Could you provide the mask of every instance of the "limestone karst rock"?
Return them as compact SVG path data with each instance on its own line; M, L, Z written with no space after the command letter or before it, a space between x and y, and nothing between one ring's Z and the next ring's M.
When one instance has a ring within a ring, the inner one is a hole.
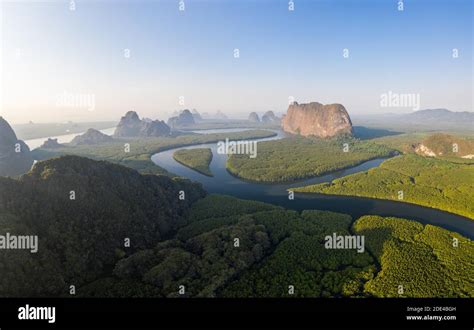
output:
M267 111L262 117L261 119L262 123L270 124L271 123L276 123L280 122L280 119L275 115L273 111Z
M192 109L191 113L192 113L194 120L194 121L198 122L203 120L202 116L200 114L196 109Z
M16 134L8 123L4 118L0 117L0 176L14 176L22 174L30 170L33 163L33 159L31 155L29 147L21 140L18 140Z
M71 145L94 145L111 142L113 141L113 138L95 129L89 128L84 134L76 136L71 142Z
M251 112L249 115L248 120L255 123L259 123L260 121L260 119L257 113L255 112Z
M287 113L283 118L281 124L284 131L290 133L305 136L314 136L324 138L328 138L342 134L352 134L352 124L348 113L342 104L332 104L324 105L316 102L312 102L307 104L299 104L295 102L289 106Z
M59 143L57 138L48 138L48 139L44 141L40 148L46 149L50 149L59 148L63 146Z
M195 120L193 114L188 109L184 109L186 110L181 111L178 116L172 117L168 119L168 125L173 128L181 126L191 125L195 123Z
M121 119L115 130L114 135L116 137L147 137L170 136L170 127L163 121L155 120L150 122L144 120L140 120L137 113L133 111L129 111Z

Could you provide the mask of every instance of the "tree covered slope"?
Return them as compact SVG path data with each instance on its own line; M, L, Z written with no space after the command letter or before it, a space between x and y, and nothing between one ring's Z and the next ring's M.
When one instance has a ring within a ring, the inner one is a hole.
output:
M71 284L79 286L95 279L119 259L142 249L151 248L171 234L187 220L190 204L206 194L201 187L186 180L174 180L164 176L141 175L134 170L110 163L73 156L72 155L37 163L32 171L17 180L0 178L0 206L1 214L0 235L14 232L23 235L38 235L38 253L32 253L28 250L5 250L0 253L0 296L37 295L64 295ZM186 195L184 201L178 197L181 191ZM125 244L126 238L130 243L128 248Z

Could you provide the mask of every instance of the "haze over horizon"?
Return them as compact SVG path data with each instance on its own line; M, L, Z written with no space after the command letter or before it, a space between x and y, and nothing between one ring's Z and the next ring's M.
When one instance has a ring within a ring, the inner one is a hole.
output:
M320 1L295 0L294 11L288 11L288 1L193 1L185 1L185 10L180 12L178 1L124 1L112 3L107 1L76 2L75 10L70 10L69 2L1 2L1 62L2 94L0 115L12 123L38 122L119 120L126 111L135 110L142 117L165 120L176 110L187 108L210 113L220 110L229 115L245 116L252 111L286 112L290 96L298 102L342 103L351 115L412 112L410 107L380 107L381 94L390 92L420 95L420 109L446 108L452 111L473 111L472 18L473 3L468 0L405 1L403 12L397 10L397 1L362 0ZM71 106L66 100L71 95L79 105ZM349 50L349 58L343 58L343 49ZM453 49L457 49L459 57L452 57ZM238 48L239 58L234 56Z

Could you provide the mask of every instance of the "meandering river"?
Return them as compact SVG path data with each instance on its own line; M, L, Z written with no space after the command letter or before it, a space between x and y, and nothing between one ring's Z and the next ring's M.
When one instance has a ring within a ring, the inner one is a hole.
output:
M231 195L239 198L275 204L290 209L299 210L314 209L338 212L349 214L355 219L363 215L369 215L392 216L416 220L422 223L436 225L459 233L474 240L474 220L439 210L412 204L393 201L358 197L315 194L295 194L294 200L289 200L287 189L312 184L326 182L354 173L361 172L380 165L386 159L377 159L368 161L354 167L334 172L323 176L281 184L272 184L249 182L238 178L230 174L226 169L227 155L217 154L217 143L210 143L172 149L155 154L151 158L154 163L173 173L201 183L208 192ZM177 149L210 148L214 154L209 168L215 176L209 177L199 173L175 161L172 156ZM204 134L242 131L246 129L235 129L229 130L222 129L216 130L197 131ZM278 130L278 136L257 140L261 141L280 139L285 135Z

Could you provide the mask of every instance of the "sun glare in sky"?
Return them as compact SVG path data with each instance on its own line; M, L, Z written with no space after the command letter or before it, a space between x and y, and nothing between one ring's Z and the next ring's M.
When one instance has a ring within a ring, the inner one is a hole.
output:
M397 2L372 0L354 1L328 1L298 1L294 11L288 11L288 1L188 1L184 11L179 10L178 1L76 1L73 9L68 1L42 1L2 2L1 38L2 42L2 116L14 123L29 122L117 120L125 111L134 110L147 117L165 119L175 110L187 108L213 113L219 110L235 116L272 110L280 113L286 111L290 99L300 102L342 103L352 115L387 112L380 105L380 95L387 92L420 94L420 109L445 108L455 111L472 111L473 70L472 65L472 1L431 1L428 6L421 1L407 2L405 10L401 12L393 9Z

